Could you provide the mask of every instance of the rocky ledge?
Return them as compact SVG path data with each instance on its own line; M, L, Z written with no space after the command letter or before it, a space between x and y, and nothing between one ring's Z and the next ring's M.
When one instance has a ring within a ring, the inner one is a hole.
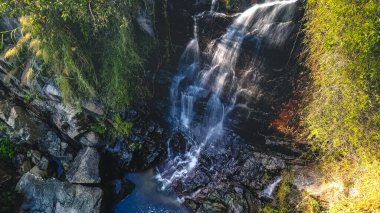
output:
M16 190L24 196L24 201L21 207L21 212L99 212L103 210L109 210L117 200L103 199L105 193L107 197L118 197L108 194L115 192L107 187L116 180L122 179L126 172L143 170L150 167L161 160L165 153L163 138L165 133L162 127L156 122L152 120L148 107L142 104L138 106L127 108L120 116L120 122L134 124L129 134L119 135L113 131L113 120L115 114L107 111L104 107L96 102L81 101L80 107L74 107L64 103L60 92L51 79L44 78L28 82L24 82L10 74L7 69L6 63L0 61L0 118L11 130L10 140L16 148L16 156L11 160L15 171L11 175L8 171L1 181L5 181L13 186L19 179ZM98 126L109 130L103 132L99 130Z

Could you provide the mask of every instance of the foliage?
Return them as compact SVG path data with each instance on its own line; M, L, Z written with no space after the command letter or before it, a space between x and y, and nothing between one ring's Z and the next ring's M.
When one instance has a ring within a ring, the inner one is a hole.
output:
M28 92L24 98L25 102L28 103L32 102L34 100L39 98L40 96L39 97L39 92L35 90L30 91L29 94Z
M260 208L260 213L280 213L280 212L277 208L270 205L265 205L261 210Z
M15 154L14 147L11 141L7 138L0 138L0 157L3 158L9 159L13 158Z
M334 1L328 0L321 1L309 1L307 15L308 19L306 31L307 35L308 56L308 64L313 72L314 88L312 92L314 96L307 109L306 123L310 131L310 138L314 138L319 144L315 144L319 149L323 149L330 156L336 157L355 153L356 148L361 147L376 146L380 140L380 113L379 109L380 103L380 63L378 59L380 55L380 22L377 15L380 10L380 5L374 1L348 3L343 0Z
M239 8L239 1L235 0L224 0L225 5L227 10L230 11L237 11L239 10L238 6Z
M102 58L103 70L107 70L107 72L101 72L101 84L104 88L102 92L106 102L111 106L115 108L120 108L131 102L132 98L137 97L143 92L139 91L140 87L136 87L136 83L142 84L142 80L135 76L135 72L142 64L142 59L136 51L137 47L135 42L132 38L133 33L129 26L128 20L124 20L124 22L119 29L119 33L115 34L110 42L109 46L105 48Z
M288 197L291 192L291 187L292 187L291 183L294 177L293 176L291 173L285 173L283 176L278 188L276 195L277 196L275 196L278 203L278 205L280 212L290 212L290 209L293 208L289 206Z
M14 146L10 139L8 135L9 128L8 127L5 123L1 122L0 123L0 158L6 159L10 159L14 157L15 153Z
M13 47L9 48L5 54L6 59L15 57L23 51L31 52L31 57L35 57L45 63L49 74L55 77L56 81L62 92L65 101L76 103L79 98L84 99L100 98L112 108L120 108L130 103L133 99L142 97L147 93L141 79L141 75L138 71L142 68L144 55L136 43L136 36L133 23L133 17L141 0L96 0L92 1L84 0L73 1L43 0L30 1L26 0L0 0L0 8L9 14L20 18L20 28L21 36Z
M303 116L303 123L314 150L319 152L326 179L338 179L346 183L346 188L356 192L345 194L331 204L329 211L334 212L370 212L380 208L380 195L375 189L380 183L379 167L380 159L380 69L380 21L379 17L380 5L377 0L361 1L331 0L309 0L307 4L306 23L306 44L307 64L311 71L312 84L308 91L310 95Z
M298 208L301 212L314 213L324 212L319 202L315 199L306 193L303 193L302 195L302 199L298 205L297 206L297 210Z
M120 115L115 115L112 123L113 127L113 134L116 136L128 136L133 126L133 124L129 122L123 121Z

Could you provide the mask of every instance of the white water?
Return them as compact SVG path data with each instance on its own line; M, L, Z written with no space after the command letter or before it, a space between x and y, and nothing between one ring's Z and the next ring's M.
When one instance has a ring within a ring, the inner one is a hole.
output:
M161 190L165 189L175 181L185 178L197 165L200 154L205 150L210 149L217 144L223 143L226 116L234 109L237 96L243 95L257 97L261 95L257 85L261 77L254 71L261 68L259 64L252 68L243 72L239 77L235 69L244 39L252 35L257 35L256 49L261 49L261 39L267 39L266 45L279 46L285 43L292 31L292 25L290 21L296 9L296 0L288 0L286 1L277 1L254 5L236 18L232 25L228 27L226 33L218 39L211 42L210 47L210 63L201 63L201 56L197 33L198 28L196 18L194 22L194 37L187 46L181 58L177 74L173 79L171 90L171 106L170 117L174 129L180 129L188 138L187 151L183 154L176 154L168 151L169 158L163 169L157 171L156 179L162 183ZM215 10L217 1L213 0L211 11Z
M217 10L218 8L219 0L212 0L211 11L212 12L218 11Z
M281 178L277 178L274 182L270 184L261 192L260 196L262 197L273 198L273 193L276 188L281 181L282 180Z

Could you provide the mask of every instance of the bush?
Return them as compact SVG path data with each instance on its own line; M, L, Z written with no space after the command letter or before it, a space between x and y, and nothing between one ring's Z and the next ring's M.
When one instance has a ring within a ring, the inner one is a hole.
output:
M133 126L133 124L129 122L123 121L121 117L118 115L117 114L114 118L112 123L113 127L113 135L116 136L128 136Z
M10 140L7 138L0 138L0 158L9 159L13 158L15 154L14 147Z
M380 195L374 188L380 184L379 168L380 158L380 76L380 20L378 16L380 5L376 0L362 1L331 0L309 0L307 4L306 23L306 44L307 64L311 71L312 83L308 91L310 95L303 116L303 124L314 151L318 151L326 180L338 180L346 183L345 188L353 193L342 194L339 199L332 201L329 211L334 212L370 212L380 208Z
M26 0L0 0L1 9L9 14L20 18L20 28L21 36L15 45L7 50L4 57L11 58L23 52L31 52L25 56L38 59L47 65L45 70L56 79L56 83L60 87L65 101L73 103L83 100L97 98L102 100L112 108L118 109L128 104L134 99L144 97L146 90L139 72L142 68L144 55L136 43L136 36L133 23L133 18L141 1L137 0L124 1L120 0L98 0L94 1L82 0L75 1L39 0L31 2Z

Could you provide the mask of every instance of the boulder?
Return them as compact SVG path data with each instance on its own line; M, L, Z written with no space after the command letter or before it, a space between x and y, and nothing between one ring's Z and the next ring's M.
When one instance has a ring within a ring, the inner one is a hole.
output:
M71 212L80 213L95 213L100 212L100 208L102 197L102 189L95 187L88 187L80 185L75 185L53 179L45 180L30 173L25 173L16 186L16 190L24 195L25 199L23 204L21 207L21 212L37 212L54 213L52 212L61 213Z
M68 162L72 160L74 151L70 148L69 144L62 140L61 139L56 133L52 131L48 131L43 138L39 143L39 146L40 150L46 152L55 157L60 158L64 161Z
M99 166L100 156L96 149L90 147L86 147L81 150L76 157L71 165L71 167L69 170L66 175L66 179L71 183L85 184L89 184L100 183L101 181L100 177L99 176Z
M83 104L83 108L89 112L95 114L93 115L103 116L105 113L104 105L103 107L101 104L94 102L87 102Z
M61 101L62 99L62 95L59 89L55 86L51 84L47 84L44 88L43 91L47 97L48 97L52 100L57 101Z
M102 145L103 145L101 140L100 137L94 132L93 131L86 133L82 138L81 136L80 143L86 146L93 147L98 147Z

